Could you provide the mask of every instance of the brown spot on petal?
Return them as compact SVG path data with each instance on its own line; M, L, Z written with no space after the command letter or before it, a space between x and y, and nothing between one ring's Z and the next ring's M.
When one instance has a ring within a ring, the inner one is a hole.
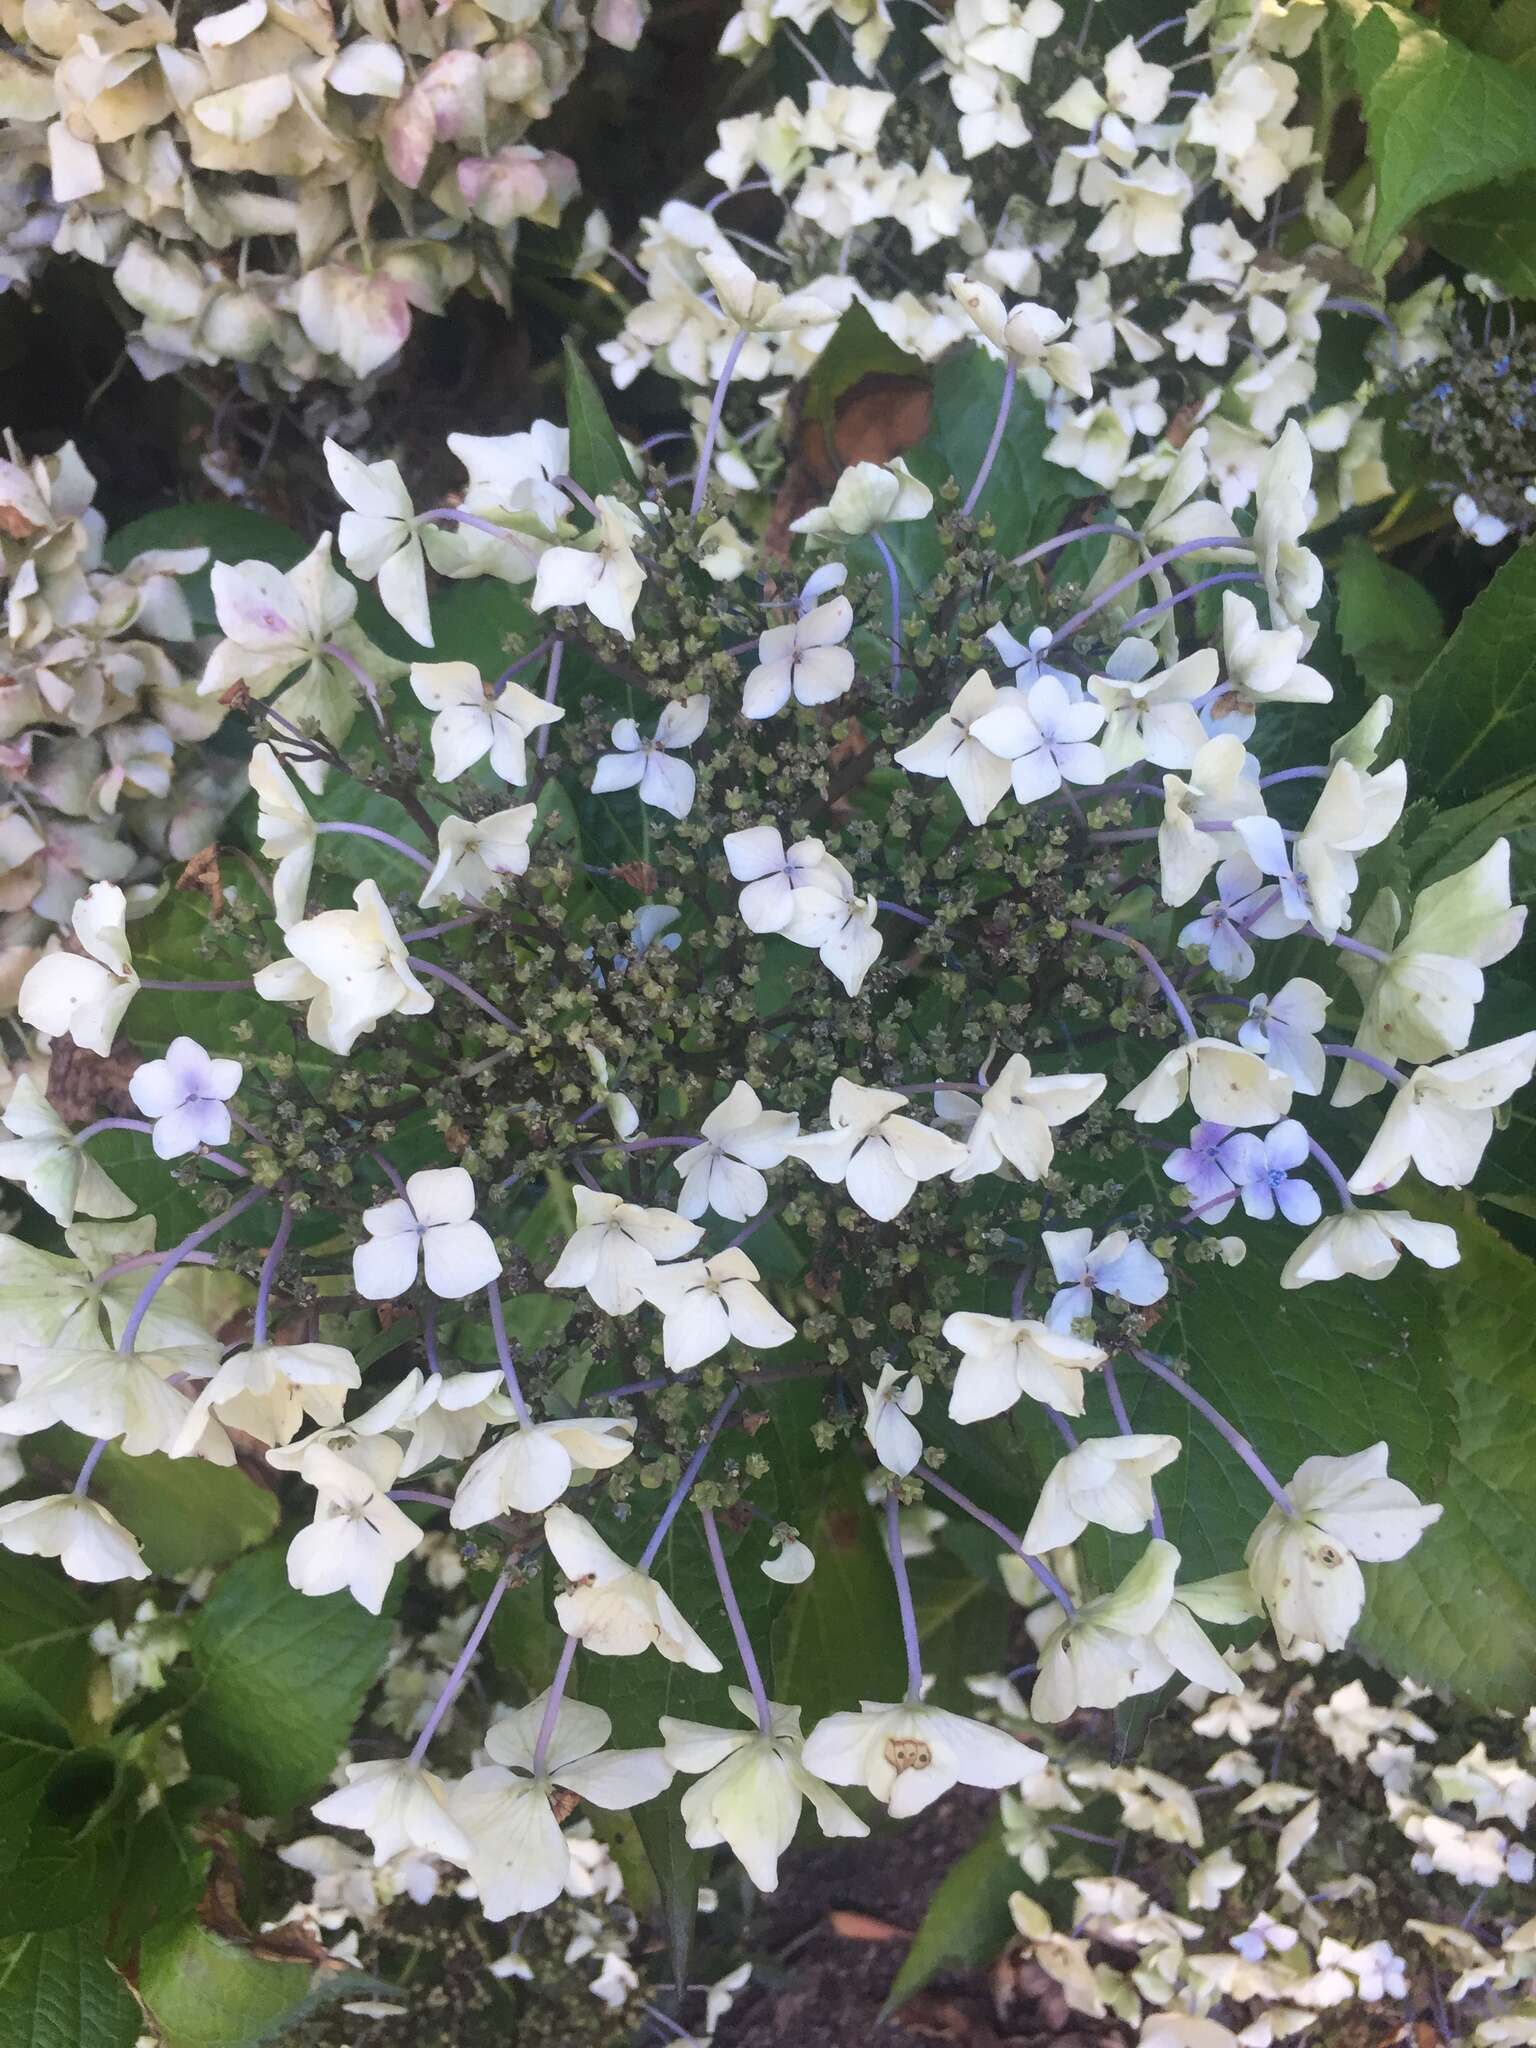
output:
M928 1768L932 1762L932 1752L927 1744L916 1738L891 1736L884 1743L884 1757L896 1772L903 1773L909 1770Z

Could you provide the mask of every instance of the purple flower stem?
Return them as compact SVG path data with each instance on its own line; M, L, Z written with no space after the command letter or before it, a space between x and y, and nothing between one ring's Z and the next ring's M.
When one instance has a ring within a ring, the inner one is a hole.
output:
M715 1515L712 1510L704 1507L701 1511L705 1540L721 1597L751 1694L760 1729L766 1734L771 1730L772 1716L761 1672L751 1644L720 1541Z
M317 834L341 835L365 837L386 846L429 873L433 870L435 862L393 834L365 823L335 821L316 823L315 830Z
M570 475L562 473L550 479L555 486L566 493L594 519L601 518L595 499Z
M544 692L544 702L551 705L556 701L565 648L564 638L556 636L551 647ZM542 761L545 757L552 725L544 724L539 727L535 741L535 757Z
M527 541L514 533L485 519L451 507L439 507L421 515L421 522L448 523L459 525L481 533L506 544L517 550L530 565L536 565L538 557Z
M158 1264L165 1255L154 1251L146 1251L128 1256L112 1264L95 1276L96 1284L100 1286L125 1273ZM212 1254L198 1253L188 1253L182 1262L187 1265L216 1266L217 1260Z
M284 1201L277 1230L261 1266L253 1315L253 1345L260 1346L267 1342L270 1301L275 1278L285 1252L294 1223L294 1214L291 1204Z
M613 1139L605 1143L600 1142L588 1149L603 1151L616 1149L628 1153L667 1148L692 1148L705 1141L694 1135L648 1137L625 1140Z
M906 1702L911 1705L921 1699L923 1678L919 1638L909 1574L902 1550L900 1532L900 1499L893 1488L886 1496L886 1541L899 1607L907 1672Z
M413 971L441 981L514 1035L518 1034L520 1028L508 1015L480 994L461 978L450 970L431 964L413 955L407 955L407 962Z
M1120 1434L1128 1437L1134 1434L1114 1370L1112 1361L1106 1359L1102 1370L1103 1380L1117 1428ZM1154 1492L1151 1521L1152 1535L1157 1540L1164 1540L1163 1517Z
M890 600L891 689L897 689L902 663L901 614L901 588L900 573L893 554L879 531L871 529L869 538L882 560L888 581Z
M242 1195L218 1216L208 1220L193 1231L178 1245L163 1255L135 1301L116 1348L123 1354L131 1353L139 1330L158 1290L189 1254L199 1249L203 1243L270 1194L267 1188L254 1188Z
M496 680L492 687L492 693L499 695L505 684L524 669L537 661L551 649L557 636L550 635L529 652L513 661Z
M1151 571L1192 554L1209 551L1215 548L1247 547L1249 544L1229 534L1191 540L1150 557L1137 568L1111 583L1088 605L1055 631L1049 644L1053 647L1070 638L1083 625L1119 595L1145 578Z
M387 735L388 723L379 697L377 685L358 660L333 640L323 643L321 652L344 668L358 684L363 692L380 732Z
M83 1462L73 1487L73 1492L76 1497L83 1498L88 1494L92 1477L110 1439L102 1437L94 1441Z
M1407 1085L1407 1078L1394 1065L1356 1047L1326 1042L1321 1048L1326 1056L1361 1064L1391 1083L1396 1088L1400 1089Z
M1069 1419L1059 1411L1047 1404L1043 1404L1053 1424L1070 1451L1079 1447L1079 1439Z
M122 1117L109 1117L96 1120L73 1135L72 1143L77 1147L101 1132L112 1130L127 1130L139 1133L149 1133L153 1127L151 1122L141 1119Z
M1133 528L1116 522L1101 522L1084 525L1064 531L1032 547L1010 561L1010 566L1023 566L1081 540L1099 536L1125 538L1144 546L1142 536Z
M499 1284L493 1283L485 1289L497 1356L510 1398L516 1411L519 1424L524 1430L532 1426L531 1418L514 1364L499 1291Z
M393 1501L419 1504L442 1508L451 1508L453 1504L452 1497L433 1492L407 1488L397 1488L389 1491L388 1498Z
M1069 1621L1075 1612L1070 1595L1042 1560L1024 1550L1021 1539L1003 1523L925 1465L920 1464L914 1469L920 1478L990 1531L1025 1562L1035 1577L1062 1609Z
M1154 979L1173 1013L1187 1040L1194 1041L1199 1035L1188 1009L1165 971L1147 947L1139 940L1115 929L1086 920L1074 919L1069 921L1072 929L1103 938L1124 946L1135 952Z
M423 1316L423 1342L430 1374L441 1379L442 1369L437 1343L437 1322L438 1314L435 1302L428 1301L424 1309Z
M704 1437L689 1460L640 1557L637 1568L648 1573L662 1544L694 1484L714 1442L740 1395L740 1386L731 1389L712 1418Z
M746 1224L722 1249L734 1249L746 1242L750 1237L776 1217L783 1205L781 1202L766 1210Z
M507 1574L503 1573L496 1581L410 1753L409 1763L413 1768L420 1765L443 1719L463 1685L509 1583Z
M1248 1439L1190 1384L1155 1355L1137 1347L1132 1347L1132 1354L1141 1365L1168 1385L1212 1425L1265 1488L1277 1506L1288 1516L1295 1516L1295 1509L1288 1495Z
M727 391L748 336L748 330L742 327L734 336L725 356L716 385L694 477L689 509L691 517L697 517L701 511L707 489Z
M1324 1171L1332 1183L1345 1210L1354 1210L1357 1205L1344 1174L1328 1152L1313 1137L1308 1137L1309 1154Z
M895 902L876 898L878 909L899 916L923 927L931 927L934 921L925 915Z
M560 1706L566 1688L578 1645L578 1638L567 1635L551 1682L532 1757L532 1774L536 1778L541 1776L557 1723Z
M1214 574L1193 583L1155 604L1143 608L1126 619L1124 631L1130 633L1201 593L1216 587L1238 583L1257 583L1263 580L1256 570L1231 570Z
M402 943L410 945L477 925L479 919L475 916L464 916L412 931L402 935Z
M1330 941L1313 927L1308 927L1308 935L1341 950L1353 953L1377 963L1385 963L1391 958L1387 952L1354 939L1341 932L1335 934Z
M962 516L970 516L981 496L1001 447L1014 396L1017 379L1017 366L1013 357L1009 355L992 433L975 478L961 508Z
M1327 779L1332 769L1325 765L1306 765L1275 772L1259 779L1258 788L1263 789L1303 779Z

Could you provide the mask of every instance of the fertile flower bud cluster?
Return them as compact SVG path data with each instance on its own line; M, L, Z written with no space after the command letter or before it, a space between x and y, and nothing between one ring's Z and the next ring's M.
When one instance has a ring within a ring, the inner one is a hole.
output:
M0 465L0 585L6 606L0 660L0 1016L13 1012L20 983L55 927L65 927L89 885L106 880L126 887L136 910L154 898L151 884L167 861L186 861L209 844L242 791L240 766L203 748L226 717L222 704L200 693L190 669L194 626L180 580L206 564L205 548L147 550L114 569L104 561L105 523L93 505L95 481L71 443L46 458L25 460L7 433Z
M520 223L554 224L577 188L576 165L527 139L580 73L589 40L588 15L570 6L457 4L398 13L377 3L339 12L319 0L255 0L181 16L158 0L100 8L85 0L8 8L0 98L9 140L0 177L0 283L27 283L50 251L106 267L136 321L127 346L141 373L152 377L200 364L262 365L288 391L322 378L363 379L398 355L417 311L440 312L451 292L471 283L506 304ZM648 12L643 0L598 0L589 32L632 49Z
M798 526L807 547L767 576L717 574L703 458L692 510L628 479L617 442L553 429L456 445L473 481L461 507L419 514L397 469L334 453L342 553L422 651L392 664L361 635L327 535L295 570L219 562L212 579L222 632L200 690L241 700L259 737L250 771L261 862L235 867L190 950L164 914L129 932L125 891L100 880L20 989L20 1019L43 1038L144 1060L133 1076L134 1187L193 1193L205 1219L168 1248L71 1126L26 1082L6 1109L0 1168L64 1229L68 1256L6 1238L5 1433L24 1442L61 1423L96 1442L72 1493L34 1485L0 1509L0 1543L96 1580L145 1574L136 1539L90 1492L101 1448L223 1465L261 1454L289 1510L288 1581L378 1613L441 1526L463 1533L496 1579L408 1755L353 1761L318 1817L465 1872L492 1918L539 1909L567 1883L569 1802L619 1809L678 1790L688 1842L727 1846L766 1889L805 1805L827 1835L862 1834L871 1801L907 1817L958 1783L1029 1797L1049 1767L1039 1747L929 1699L907 1549L915 1509L973 1518L1038 1588L1033 1729L1183 1684L1236 1698L1243 1681L1210 1633L1266 1618L1286 1659L1342 1647L1365 1604L1363 1566L1400 1560L1440 1516L1402 1478L1391 1407L1308 1413L1278 1475L1251 1436L1280 1426L1211 1329L1270 1332L1303 1288L1352 1305L1401 1260L1454 1264L1458 1238L1408 1181L1463 1188L1536 1059L1536 1031L1473 1048L1484 975L1520 938L1504 839L1406 903L1382 885L1408 791L1382 698L1315 758L1280 765L1293 707L1327 704L1333 686L1307 663L1321 588L1308 437L1292 422L1257 470L1251 522L1213 508L1207 435L1190 433L1171 481L1193 533L1068 530L1009 560L954 500L986 490L1009 398L979 474L933 492L900 466L859 465ZM818 1529L869 1559L893 1605L862 1648L869 1697L822 1700L813 1727L771 1615L819 1601ZM438 1770L428 1755L496 1617L541 1558L554 1588L525 1702L466 1771ZM431 579L479 579L513 637L501 674L452 653ZM665 1711L617 1749L611 1659L631 1660L637 1698L666 1665ZM1196 1565L1203 1486L1241 1503L1235 1539ZM823 1520L823 1452L855 1479L854 1506ZM1328 1374L1369 1387L1379 1367L1336 1334ZM1016 343L1069 382L1076 366L1037 322ZM1054 585L1040 563L1097 537L1100 557ZM239 1307L221 1304L192 1261L221 1261Z

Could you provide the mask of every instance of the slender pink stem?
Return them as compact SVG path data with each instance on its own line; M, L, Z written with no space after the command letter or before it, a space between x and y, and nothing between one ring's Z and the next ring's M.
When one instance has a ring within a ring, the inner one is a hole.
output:
M504 1318L498 1283L492 1283L486 1290L495 1347L505 1383L521 1427L528 1430L532 1425L532 1421L514 1364Z
M257 1347L267 1342L270 1300L276 1274L283 1258L294 1223L294 1214L291 1204L284 1201L278 1227L261 1267L253 1316L253 1342Z
M464 998L510 1032L517 1034L520 1028L510 1017L450 970L431 964L413 955L407 955L408 963L414 972L439 980L451 987Z
M556 636L551 647L543 701L552 705L556 700L565 647L564 638ZM545 756L552 728L550 724L544 724L539 727L535 742L536 758L542 760Z
M1124 1437L1134 1434L1111 1360L1106 1360L1102 1369L1102 1376L1118 1432ZM1163 1540L1164 1534L1163 1518L1154 1491L1151 1522L1152 1533L1156 1540Z
M532 1757L532 1774L535 1779L542 1777L550 1744L556 1728L560 1708L578 1645L578 1638L567 1635L550 1686Z
M902 1631L907 1673L906 1701L910 1704L919 1701L922 1695L922 1672L920 1644L909 1574L901 1546L899 1497L894 1489L886 1495L886 1532L887 1548L896 1591Z
M1092 603L1077 613L1053 633L1049 644L1053 647L1068 639L1083 625L1119 595L1145 578L1150 572L1191 554L1235 546L1247 549L1251 546L1239 537L1227 534L1195 539L1166 550L1149 558L1137 568L1117 579L1100 592Z

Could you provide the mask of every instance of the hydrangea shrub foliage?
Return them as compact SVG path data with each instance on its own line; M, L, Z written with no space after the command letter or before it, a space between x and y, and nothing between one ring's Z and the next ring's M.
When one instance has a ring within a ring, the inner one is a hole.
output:
M1243 1694L1229 1654L1259 1631L1285 1661L1361 1642L1410 1676L1520 1706L1524 1595L1481 1570L1472 1465L1512 1530L1523 1512L1478 1403L1466 1332L1501 1253L1460 1192L1500 1165L1536 1042L1498 995L1523 928L1510 868L1527 813L1507 790L1434 814L1407 763L1501 744L1467 699L1369 697L1333 658L1306 434L1287 425L1238 513L1220 504L1203 430L1186 437L1151 516L1074 516L1029 460L1040 401L979 349L949 367L955 410L911 462L857 463L751 568L718 522L707 485L730 372L720 379L691 496L637 471L578 371L565 427L455 444L471 483L456 505L418 508L398 468L330 450L341 517L295 568L221 559L201 701L249 721L251 802L205 880L130 923L124 890L98 880L20 989L19 1018L45 1040L111 1061L129 1105L73 1125L25 1073L10 1093L0 1163L25 1219L0 1245L13 1486L0 1511L16 1632L14 1743L59 1756L14 1836L9 1934L77 1923L114 1896L139 1835L113 1816L153 1784L170 1834L204 1802L289 1813L464 1873L491 1922L540 1910L564 1888L573 1807L629 1813L662 1876L680 1949L702 1852L723 1848L766 1890L804 1813L831 1837L915 1814L957 1783L1028 1793L1049 1765L1037 1740L1082 1714L1136 1714L1167 1689ZM935 1512L974 1532L971 1571L990 1587L999 1546L1033 1590L1036 1665L1009 1726L979 1718L912 1532ZM145 1714L114 1723L55 1645L109 1612L125 1623L148 1579L182 1581L186 1656ZM442 1685L395 1751L339 1758L401 1612L432 1613L456 1551L473 1590ZM362 631L339 559L376 590L416 653L397 662ZM1502 577L1465 625L1513 662L1518 600ZM730 269L740 336L783 317L775 289ZM145 1955L178 1939L187 1872L157 1895ZM45 1791L104 1772L85 1836Z

